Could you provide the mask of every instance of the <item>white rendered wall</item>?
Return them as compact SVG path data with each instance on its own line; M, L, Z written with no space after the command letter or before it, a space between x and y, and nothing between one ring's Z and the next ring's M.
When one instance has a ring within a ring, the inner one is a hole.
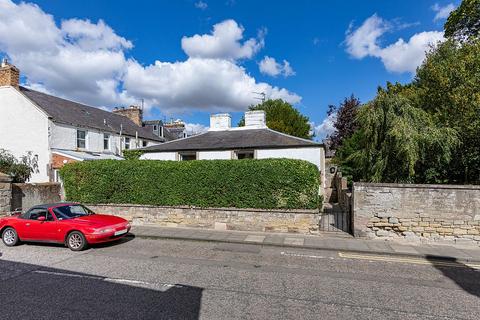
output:
M173 161L177 160L176 157L176 153L174 152L157 152L155 153L146 153L141 156L140 159L145 160L162 160L166 161L169 160Z
M118 155L120 154L121 150L125 150L124 140L120 149L120 137L118 134L85 128L78 128L78 129L87 131L86 146L84 150L94 152L111 152ZM77 129L76 127L60 124L53 124L51 130L52 134L51 143L51 148L70 150L77 150ZM130 149L141 148L143 139L139 138L138 140L133 137L130 137ZM104 133L110 134L110 147L108 150L104 150ZM147 146L157 144L152 141L147 141Z
M304 160L308 161L314 164L321 170L321 152L322 148L288 148L284 149L264 149L256 150L256 159L277 158L283 158Z
M0 87L0 148L8 150L18 159L29 151L32 151L34 155L38 156L38 167L39 172L32 175L30 182L49 182L49 177L48 166L50 162L50 154L48 144L48 129L49 121L46 115L34 105L29 100L13 87Z
M198 152L198 160L228 160L232 159L232 151L226 150L228 151L202 151Z

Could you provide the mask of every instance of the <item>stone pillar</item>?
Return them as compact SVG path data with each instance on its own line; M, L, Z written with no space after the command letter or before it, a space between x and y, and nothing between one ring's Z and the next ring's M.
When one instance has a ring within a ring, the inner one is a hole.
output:
M5 215L6 213L11 211L12 186L12 178L8 175L1 173L0 174L0 215Z

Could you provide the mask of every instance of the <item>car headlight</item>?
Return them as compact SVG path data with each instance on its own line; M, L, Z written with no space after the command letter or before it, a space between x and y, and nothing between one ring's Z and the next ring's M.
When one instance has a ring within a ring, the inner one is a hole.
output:
M96 230L95 234L96 233L101 234L112 232L115 231L111 228L103 228L105 229L100 229Z

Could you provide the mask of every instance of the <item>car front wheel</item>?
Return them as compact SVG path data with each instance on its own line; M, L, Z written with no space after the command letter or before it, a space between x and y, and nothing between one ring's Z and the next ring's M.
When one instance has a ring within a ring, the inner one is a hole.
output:
M66 242L67 246L73 251L80 251L84 250L87 246L87 243L85 237L82 233L77 231L72 231L68 236Z
M7 246L11 247L16 245L19 242L18 235L15 229L10 227L8 227L3 231L2 236L3 243Z

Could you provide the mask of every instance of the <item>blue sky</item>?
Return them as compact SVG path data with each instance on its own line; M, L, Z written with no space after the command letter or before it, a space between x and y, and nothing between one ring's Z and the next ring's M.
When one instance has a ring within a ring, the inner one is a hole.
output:
M109 1L86 0L15 2L0 0L0 55L5 55L22 70L24 83L34 88L101 107L111 108L117 105L146 102L148 118L183 118L187 123L208 126L210 112L231 111L234 124L256 96L251 91L266 91L268 96L284 98L294 103L299 110L310 118L321 138L330 129L331 119L325 119L328 105L337 103L353 92L364 103L374 96L378 86L388 81L409 82L429 43L441 40L444 19L459 1L249 1L245 0ZM19 20L27 26L18 27Z

